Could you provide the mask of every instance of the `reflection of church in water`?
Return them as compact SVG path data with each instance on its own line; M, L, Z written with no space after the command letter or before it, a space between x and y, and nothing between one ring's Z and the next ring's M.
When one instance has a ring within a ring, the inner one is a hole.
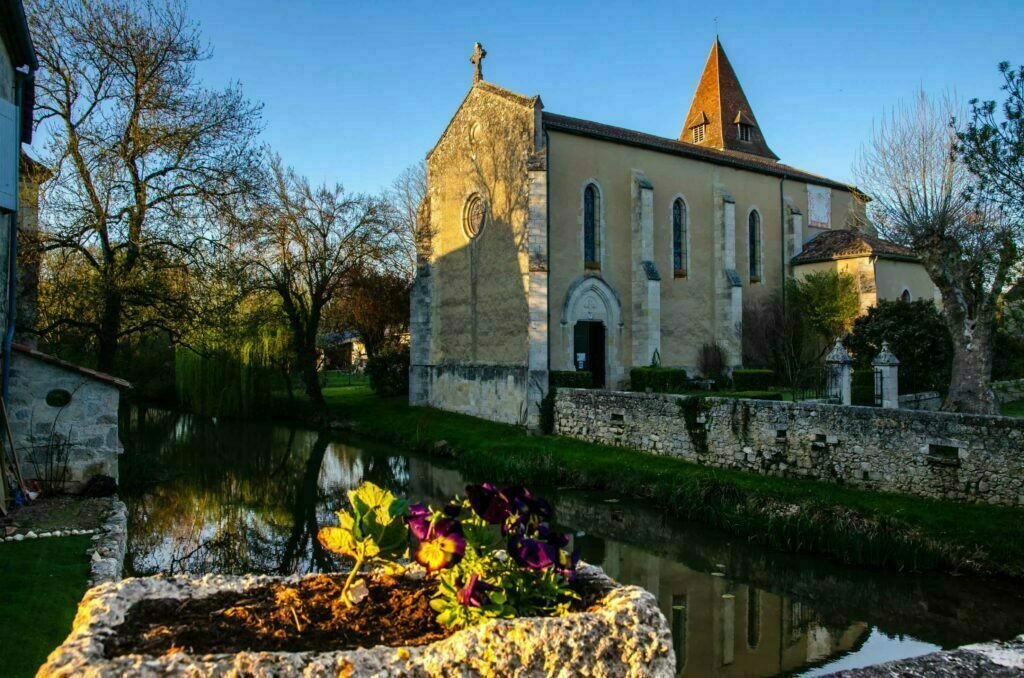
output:
M820 665L859 647L868 636L869 625L860 623L837 629L823 625L814 611L798 602L718 575L695 571L682 564L618 542L595 539L582 542L584 559L600 563L608 574L619 581L640 585L655 594L671 628L679 675L696 677L713 676L774 676Z

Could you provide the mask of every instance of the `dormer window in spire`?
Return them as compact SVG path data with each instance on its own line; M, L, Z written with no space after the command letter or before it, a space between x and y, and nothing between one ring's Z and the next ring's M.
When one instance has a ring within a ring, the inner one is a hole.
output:
M699 114L693 117L690 126L692 137L692 143L696 144L700 144L705 141L707 134L707 128L710 121L707 115L701 110Z
M753 118L745 111L739 111L734 120L737 130L737 137L740 142L751 143L753 138L753 129L755 125Z

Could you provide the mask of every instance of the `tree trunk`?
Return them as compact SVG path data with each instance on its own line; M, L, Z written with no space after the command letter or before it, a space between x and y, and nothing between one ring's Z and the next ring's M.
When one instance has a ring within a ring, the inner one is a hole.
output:
M306 393L310 401L314 419L318 422L326 421L327 413L326 404L323 397L317 368L316 351L315 344L308 345L313 342L303 342L297 353Z
M118 349L123 309L123 302L119 293L112 291L108 291L104 294L102 315L100 325L100 331L98 337L98 361L97 366L100 371L107 372L113 372Z
M963 313L947 312L947 318L953 341L954 353L949 391L942 410L953 412L994 415L999 414L999 405L991 385L992 357L992 332L989 324L966 317Z

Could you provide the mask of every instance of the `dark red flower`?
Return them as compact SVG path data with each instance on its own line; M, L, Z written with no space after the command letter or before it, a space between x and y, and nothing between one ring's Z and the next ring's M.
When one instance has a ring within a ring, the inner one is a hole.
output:
M481 580L477 574L472 574L464 587L457 591L457 598L461 605L468 607L481 607L485 602L485 595L490 591L495 590L495 587Z

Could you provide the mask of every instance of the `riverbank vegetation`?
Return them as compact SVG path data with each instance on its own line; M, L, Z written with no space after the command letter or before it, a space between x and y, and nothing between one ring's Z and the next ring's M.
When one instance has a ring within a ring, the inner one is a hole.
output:
M1024 577L1024 545L1019 538L1019 527L1024 518L1024 509L948 503L852 489L810 481L766 477L699 466L684 461L564 438L530 436L516 427L434 409L410 407L403 398L380 399L364 387L325 390L328 407L337 416L350 420L360 435L429 453L440 451L450 454L455 465L473 478L541 486L595 490L614 494L625 493L649 500L672 515L722 529L748 541L796 553L821 554L849 564L911 571L938 570L950 572Z

